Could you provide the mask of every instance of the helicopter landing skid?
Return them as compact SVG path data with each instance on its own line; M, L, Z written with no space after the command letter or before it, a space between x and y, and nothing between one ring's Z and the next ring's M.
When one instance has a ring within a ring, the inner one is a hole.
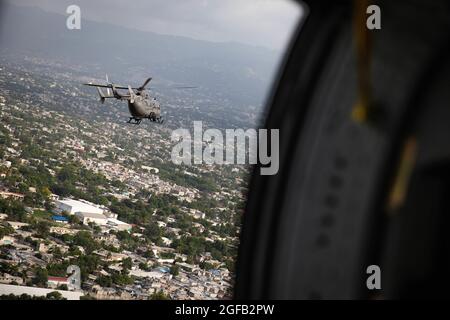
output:
M148 118L153 122L155 122L159 124L163 124L164 120L162 117L158 117L160 118Z
M138 118L130 117L130 119L126 122L130 124L139 125L142 121L142 119Z

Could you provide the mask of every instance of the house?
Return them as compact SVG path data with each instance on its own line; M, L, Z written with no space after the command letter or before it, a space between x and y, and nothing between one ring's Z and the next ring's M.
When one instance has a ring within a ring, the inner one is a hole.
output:
M8 236L4 236L4 237L0 239L0 245L13 245L11 244L15 243L16 239L14 237Z
M42 253L47 253L49 251L50 247L50 245L43 242L40 242L37 246L37 250Z
M136 270L130 270L129 273L132 276L140 278L159 279L163 277L164 275L164 273L153 271L145 271L138 269Z
M14 200L22 200L24 199L24 195L22 194L10 192L4 191L0 191L0 198L1 198L5 199L10 198Z
M55 194L51 193L50 195L50 199L53 201L57 201L59 198L59 196Z
M23 227L26 227L30 225L28 223L24 223L18 222L8 221L7 223L15 230L17 230Z
M21 277L13 276L7 273L2 273L4 274L0 274L0 283L6 284L10 284L14 283L19 285L23 284L23 280Z
M54 226L50 227L50 233L55 233L61 235L68 234L72 235L76 234L79 230L76 230L63 227L57 227Z
M91 292L88 294L99 300L105 299L110 300L128 300L132 298L132 296L127 292L121 292L119 293L116 289L112 288L103 288L98 285L94 285L96 286L93 286Z
M205 219L206 216L205 213L202 212L198 210L194 209L190 209L189 213L188 214L195 219Z

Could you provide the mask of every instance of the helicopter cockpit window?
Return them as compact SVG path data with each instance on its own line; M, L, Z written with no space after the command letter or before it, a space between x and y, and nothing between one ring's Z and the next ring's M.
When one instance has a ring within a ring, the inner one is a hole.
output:
M79 299L82 295L98 299L222 299L232 297L241 220L251 167L261 157L255 157L252 148L261 132L256 129L264 122L264 108L291 37L303 15L301 6L293 1L247 0L203 1L148 0L124 1L97 1L23 0L7 1L0 3L0 193L0 274L11 274L11 288L0 283L0 294L27 293L31 290L58 289L66 299ZM80 268L80 288L72 291L65 272L71 264ZM19 248L27 253L22 264L15 264ZM35 241L42 243L36 251Z

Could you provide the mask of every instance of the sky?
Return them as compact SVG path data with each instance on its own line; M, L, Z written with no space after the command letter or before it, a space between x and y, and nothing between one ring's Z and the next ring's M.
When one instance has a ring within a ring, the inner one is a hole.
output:
M65 14L68 6L74 4L81 8L81 18L95 21L111 23L117 25L140 30L172 35L185 36L196 39L219 42L227 42L231 41L281 50L285 47L293 31L302 15L302 8L291 0L130 0L13 0L9 1L14 4L39 7L47 11Z

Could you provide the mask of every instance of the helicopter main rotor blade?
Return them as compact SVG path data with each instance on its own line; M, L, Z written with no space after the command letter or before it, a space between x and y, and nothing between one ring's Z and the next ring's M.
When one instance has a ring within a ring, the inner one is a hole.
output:
M152 77L151 77L147 79L146 80L143 85L138 88L136 89L140 91L141 91L145 89L145 88L152 79Z
M193 86L176 86L171 88L178 89L195 89L199 87Z
M113 84L103 85L104 84L87 83L82 84L84 85L94 87L107 88L113 89L111 88L113 88ZM128 87L119 85L114 85L115 88L118 89L128 89Z

